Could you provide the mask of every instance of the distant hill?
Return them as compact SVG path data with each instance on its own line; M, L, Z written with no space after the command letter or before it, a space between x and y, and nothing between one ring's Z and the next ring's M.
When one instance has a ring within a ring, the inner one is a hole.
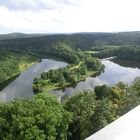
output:
M110 33L82 33L64 34L31 34L15 33L4 35L0 35L0 47L6 47L11 48L12 45L12 49L15 47L21 48L32 49L42 49L47 47L47 46L51 47L49 46L57 45L57 43L64 43L74 48L84 50L89 50L93 47L97 47L102 46L109 45L136 46L140 46L140 32L138 31L134 31L136 32L128 32Z
M33 37L37 36L41 36L44 34L31 34L17 33L10 33L8 34L0 34L0 40L6 40L20 38Z

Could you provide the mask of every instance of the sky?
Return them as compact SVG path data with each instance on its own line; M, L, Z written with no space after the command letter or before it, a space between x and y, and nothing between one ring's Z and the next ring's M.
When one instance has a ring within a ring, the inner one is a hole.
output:
M32 33L62 33L83 32L109 32L132 31L140 31L140 0L0 0L0 34L15 32Z

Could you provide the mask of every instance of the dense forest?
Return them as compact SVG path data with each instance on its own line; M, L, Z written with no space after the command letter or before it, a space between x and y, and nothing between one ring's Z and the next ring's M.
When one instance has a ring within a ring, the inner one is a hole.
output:
M0 37L1 41L0 40L0 45L1 49L2 47L14 50L23 51L32 50L34 53L35 49L39 53L43 47L44 51L46 47L50 47L53 46L59 42L59 43L63 43L62 42L74 48L84 50L89 50L93 47L98 47L102 46L111 45L116 46L114 45L121 46L140 46L140 32L126 32L121 33L85 33L73 34L69 34L47 35L43 35L43 34L39 36L39 35L34 37L33 35L31 36L24 34L21 38L18 34L18 38L13 38L2 39L2 37Z
M9 48L2 46L0 49L0 65L1 63L0 72L0 89L2 89L4 84L6 80L8 80L19 73L24 70L30 66L34 63L43 58L51 58L58 59L62 60L71 64L77 64L81 61L80 60L81 55L77 55L79 54L73 49L67 45L63 43L58 43L57 45L50 47L46 47L46 51L40 48L41 51L38 50L32 51L29 49L25 48L20 50L20 47L15 48L13 47Z
M119 59L129 60L134 61L140 61L140 47L116 47L112 48L114 47L109 48L109 47L106 49L105 50L103 46L98 48L100 49L98 50L101 50L96 52L95 50L96 54L95 52L93 55L94 57L103 58L111 57L114 56L118 58ZM94 48L92 48L93 52L94 50ZM95 48L96 51L98 49Z
M116 56L120 59L129 60L136 61L140 61L140 48L126 47L120 49L118 55Z
M2 89L5 83L5 81L7 81L19 74L19 73L27 68L33 64L33 62L37 61L37 58L33 56L25 54L20 54L13 52L10 51L5 49L1 49L0 54L0 89Z
M1 35L0 38L0 62L1 66L0 71L1 71L0 76L0 83L1 83L15 75L20 73L20 71L19 66L20 68L19 60L20 60L22 64L22 57L25 64L26 65L30 64L42 58L58 58L65 61L69 63L79 63L81 55L79 57L79 51L84 50L88 50L99 51L99 53L94 54L94 57L103 58L113 56L117 56L122 59L129 59L133 60L138 61L140 60L139 56L140 52L139 50L140 42L140 32L123 32L121 33L89 33L69 34L65 35L65 34L52 35L42 34L26 34L16 33L5 35ZM125 46L130 47L128 48L120 49L118 48L123 48ZM26 61L23 59L27 58Z
M0 104L0 139L4 140L8 139L13 140L25 140L23 139L32 140L36 139L47 140L82 140L94 133L124 114L139 104L140 104L140 78L135 79L131 86L121 82L115 85L111 86L106 85L98 86L90 90L79 91L79 93L73 93L73 96L67 97L61 102L53 95L51 95L47 92L52 89L62 88L74 84L91 76L100 74L105 69L99 58L103 58L115 56L118 59L140 61L140 32L125 32L123 33L89 33L50 35L42 35L38 34L34 35L30 35L22 34L18 35L12 34L8 36L2 35L0 37L0 89L2 89L5 82L11 79L30 66L43 58L51 58L67 62L69 65L65 68L44 72L38 77L34 79L33 88L34 92L38 94L28 99L16 99L8 103Z
M27 139L31 140L35 139L48 140L63 140L67 139L72 140L82 140L99 130L116 119L120 116L127 112L140 103L140 80L138 77L131 86L129 86L123 83L119 83L111 87L106 85L100 86L95 87L94 91L90 90L81 91L77 94L73 96L68 98L61 103L57 101L56 97L47 93L40 93L29 99L23 100L16 100L9 103L4 104L0 104L0 138L4 140L5 139L9 139L13 140L15 139L20 140Z

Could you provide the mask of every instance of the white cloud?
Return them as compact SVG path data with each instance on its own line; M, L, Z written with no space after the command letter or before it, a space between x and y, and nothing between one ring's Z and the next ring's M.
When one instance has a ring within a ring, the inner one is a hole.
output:
M46 9L46 10L50 10L54 9L61 8L64 6L69 5L74 5L79 3L75 2L73 1L75 0L0 0L0 5L1 5L11 10L16 10L14 11L22 10L20 11L29 10L35 10L35 11Z
M45 32L43 33L54 32L94 32L101 31L99 32L119 31L136 30L140 30L140 22L139 15L140 11L139 4L139 0L76 0L21 0L0 0L0 33L13 32Z

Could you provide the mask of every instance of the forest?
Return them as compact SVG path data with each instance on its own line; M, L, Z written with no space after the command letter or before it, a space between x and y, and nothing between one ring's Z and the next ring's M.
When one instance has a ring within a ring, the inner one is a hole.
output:
M29 99L23 100L19 99L5 104L0 104L0 139L9 139L13 140L15 139L19 140L23 139L27 139L31 140L35 139L48 140L82 140L99 130L119 117L127 112L136 106L140 103L140 80L138 77L131 86L128 85L121 82L116 85L112 87L106 85L100 86L95 87L94 91L92 90L88 90L82 91L77 94L70 97L66 99L60 103L55 96L47 93L40 93L36 95Z
M58 43L57 45L50 47L46 47L46 49L47 51L40 49L42 51L36 50L31 51L31 50L26 48L22 49L18 48L8 48L4 46L3 45L0 49L0 65L1 63L0 72L0 89L2 89L5 82L6 81L10 79L32 65L33 64L43 58L50 58L62 60L69 63L76 64L80 62L80 57L74 49L72 49L67 45L63 43Z
M21 54L17 54L19 53L12 52L6 49L1 49L0 54L0 89L4 88L5 82L9 81L10 83L10 79L11 79L17 75L24 70L30 66L35 62L37 61L37 58L33 56L24 54L23 53Z
M139 40L140 34L139 32L126 32L122 33L85 33L77 34L63 35L65 34L57 35L43 35L37 34L33 35L19 34L12 34L0 36L0 61L1 65L0 72L1 70L0 77L1 88L3 83L4 82L8 79L20 73L20 71L19 67L21 67L19 61L18 62L15 60L20 60L23 65L22 59L27 66L43 58L51 58L63 60L69 63L74 64L79 63L82 56L82 54L76 52L79 52L85 50L100 51L97 53L93 54L93 57L104 58L113 56L117 56L118 58L131 60L138 61L140 60L139 56L140 52L140 44Z
M139 63L140 59L140 47L129 47L123 46L125 47L116 47L114 48L112 47L104 50L104 47L100 47L100 51L96 52L98 53L93 54L94 57L103 58L111 57L114 56L118 58L119 59L129 60L134 61L138 61ZM94 51L94 47L92 50ZM97 50L96 48L95 50Z
M121 33L83 33L75 34L39 35L41 34L33 35L20 34L18 37L12 35L8 36L0 36L0 90L4 87L6 82L18 75L23 71L44 58L49 58L63 61L68 63L67 67L55 70L51 70L44 72L38 77L35 78L33 82L33 88L35 95L28 99L16 99L7 103L0 103L0 139L5 140L35 140L33 139L42 140L83 140L92 134L93 134L135 107L140 104L140 77L136 78L131 85L120 82L112 86L106 85L97 86L91 90L85 90L75 93L71 96L66 98L60 102L56 96L48 93L49 89L57 89L64 88L67 86L75 84L80 81L84 80L88 77L92 76L96 76L104 70L104 65L102 64L100 59L114 56L118 59L129 60L140 62L140 32L123 32Z

